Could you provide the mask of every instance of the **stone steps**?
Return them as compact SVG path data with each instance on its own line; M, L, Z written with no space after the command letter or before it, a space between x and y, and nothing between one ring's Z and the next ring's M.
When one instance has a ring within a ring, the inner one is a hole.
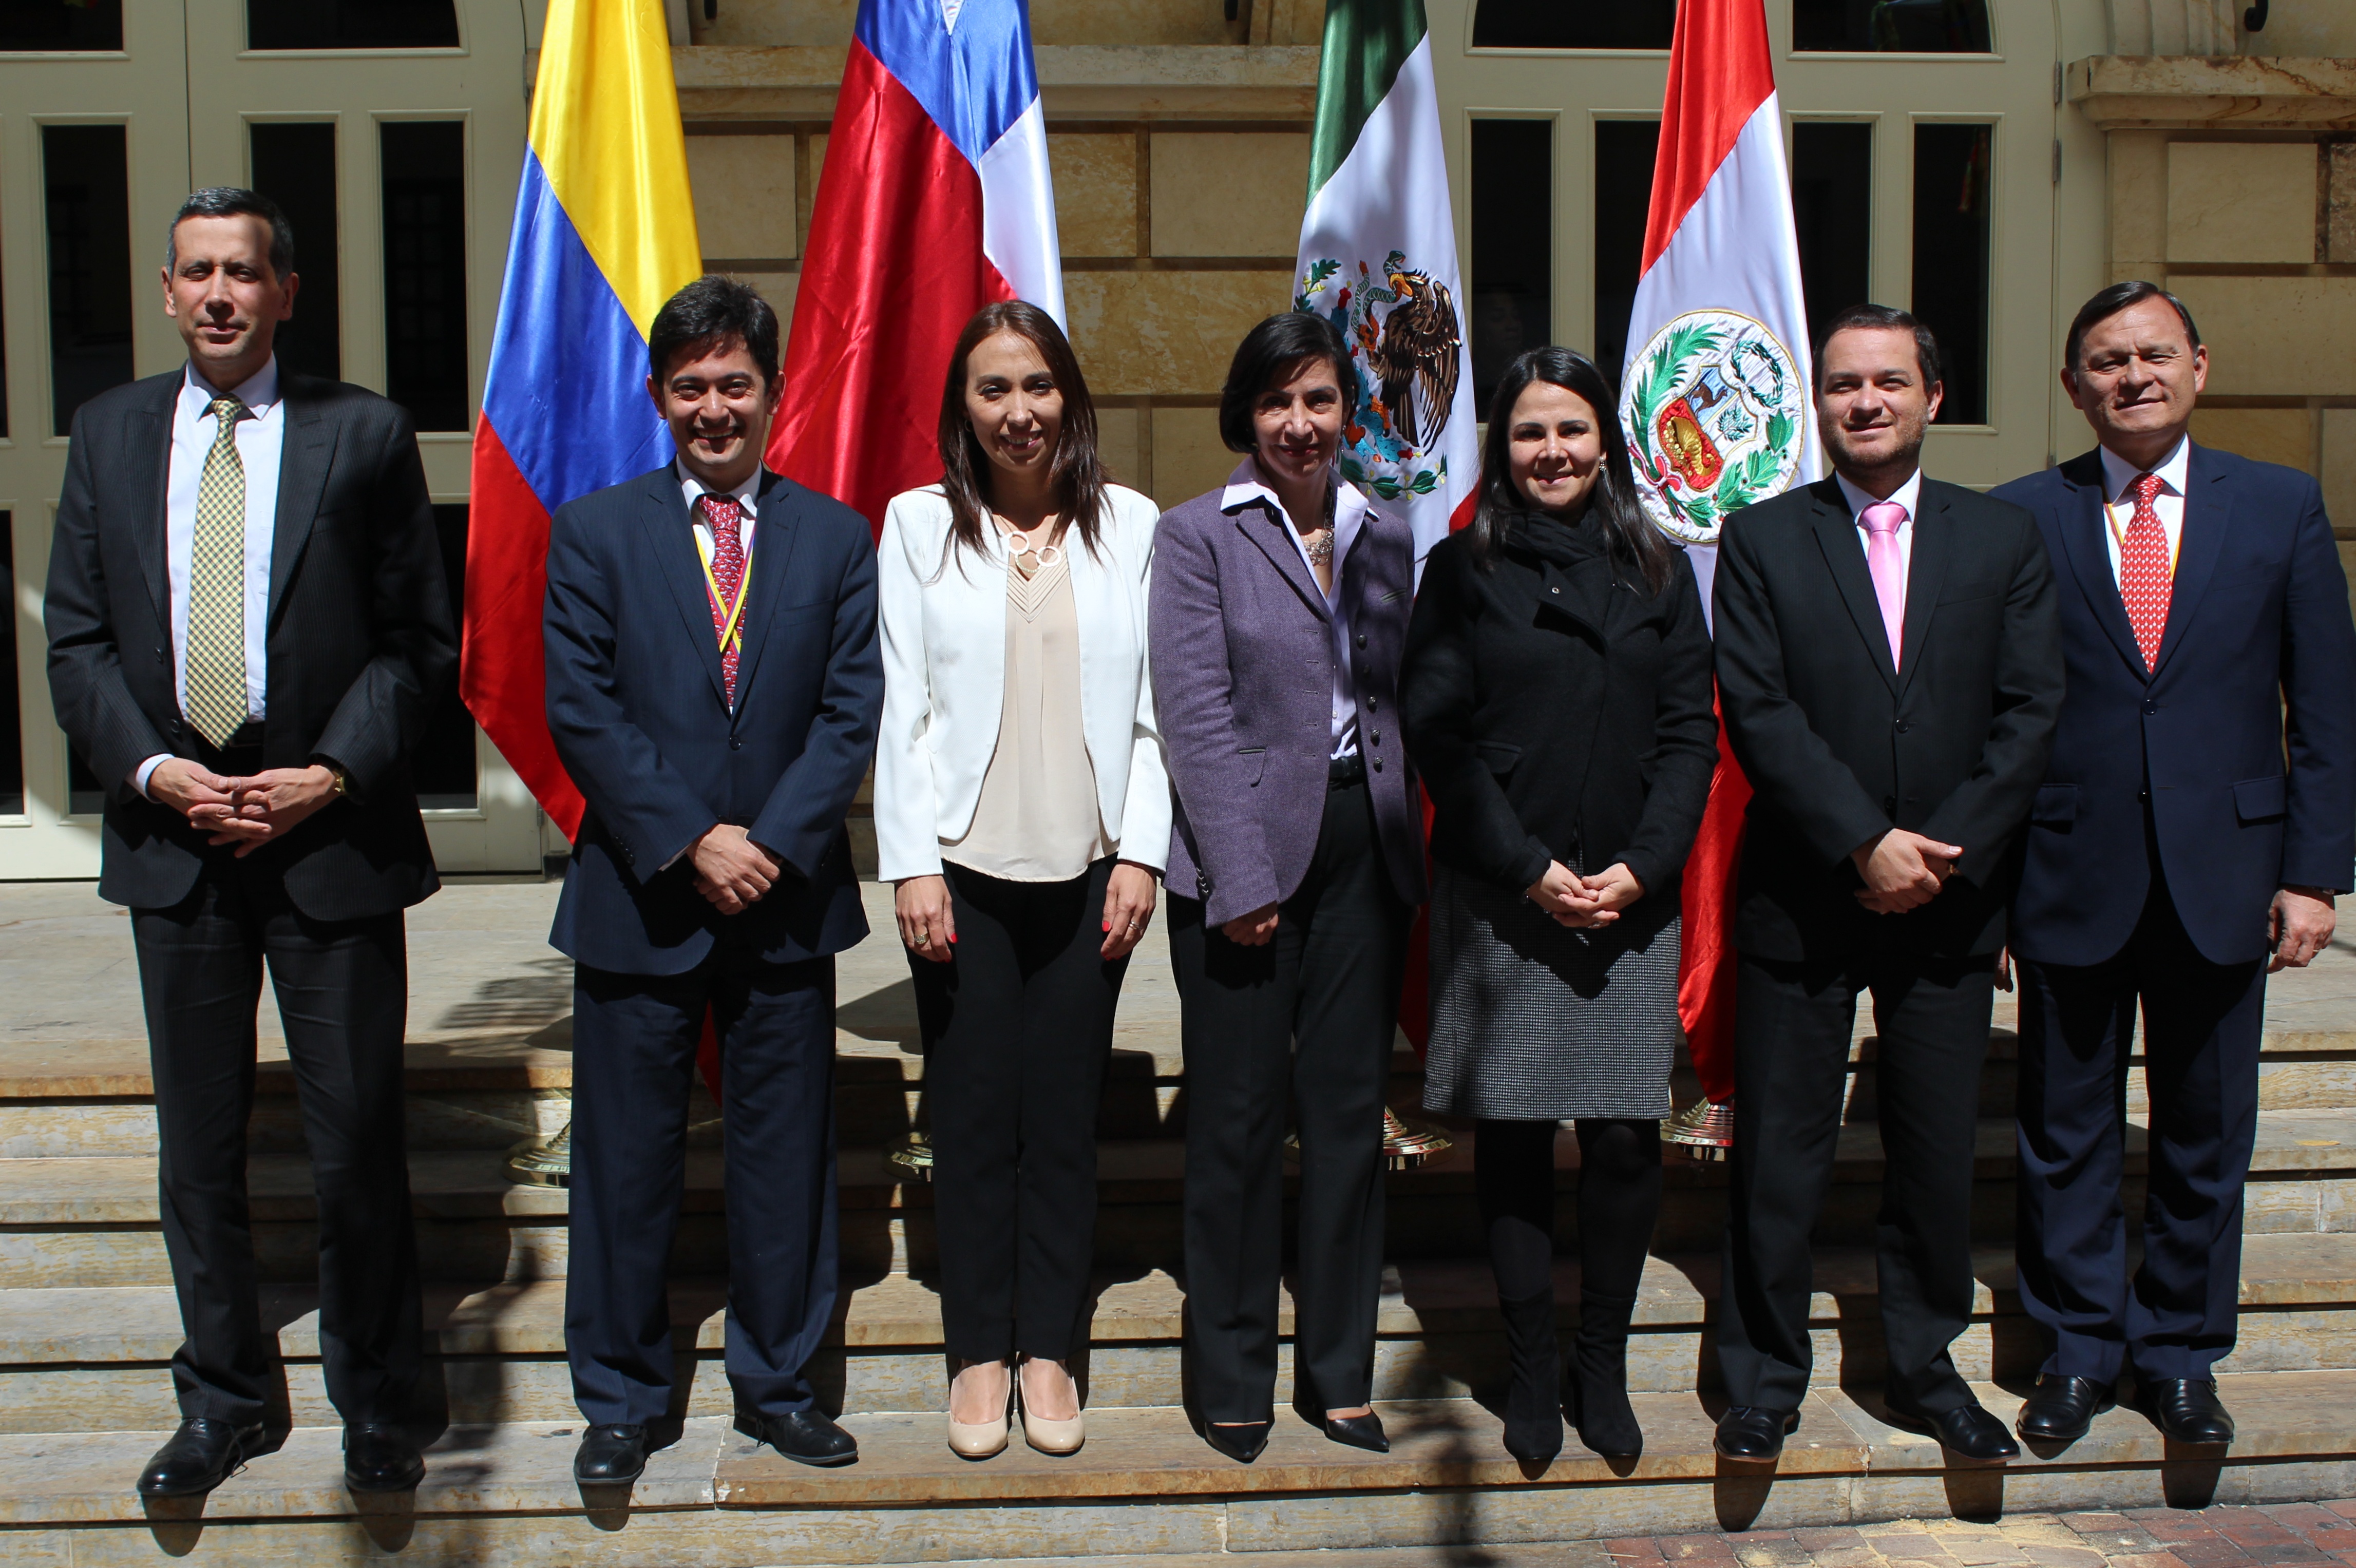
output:
M139 1429L170 1424L176 1414L168 1362L181 1339L177 1299L169 1286L0 1290L0 1433ZM437 1285L426 1296L428 1365L422 1406L458 1426L569 1420L574 1414L562 1341L563 1281L546 1280L476 1289ZM1379 1310L1374 1378L1378 1400L1458 1399L1492 1392L1506 1375L1487 1265L1467 1259L1391 1264ZM2356 1234L2252 1237L2244 1259L2240 1342L2225 1373L2319 1371L2356 1366ZM937 1412L947 1401L947 1368L935 1285L895 1273L851 1284L811 1372L828 1408L859 1413ZM1086 1353L1074 1367L1092 1406L1150 1407L1183 1403L1182 1285L1167 1273L1101 1280ZM1629 1353L1631 1388L1648 1392L1688 1392L1718 1382L1712 1332L1719 1264L1715 1254L1675 1254L1650 1260ZM1864 1250L1831 1248L1819 1253L1812 1315L1821 1386L1877 1386L1883 1360L1872 1257ZM2010 1254L1993 1248L1977 1254L1975 1320L1953 1352L1967 1378L2033 1378L2042 1349L2013 1291ZM680 1278L671 1288L681 1418L730 1413L724 1371L724 1283L717 1278ZM276 1286L262 1302L284 1369L280 1423L301 1426L334 1423L321 1379L315 1291ZM1562 1330L1573 1328L1579 1269L1567 1258L1558 1267ZM1290 1387L1290 1296L1282 1305L1280 1378Z
M1834 1525L1911 1515L2266 1501L2346 1494L2356 1479L2345 1436L2356 1371L2232 1376L2222 1390L2241 1427L2230 1454L2173 1448L2133 1412L2110 1412L2085 1439L1994 1471L1948 1468L1934 1443L1888 1426L1872 1399L1833 1389L1812 1393L1782 1463L1772 1473L1721 1466L1708 1449L1715 1403L1686 1392L1635 1395L1648 1444L1642 1459L1605 1462L1571 1441L1551 1467L1522 1466L1502 1453L1496 1416L1469 1399L1384 1403L1393 1449L1381 1456L1333 1445L1288 1411L1258 1462L1240 1467L1212 1453L1177 1406L1091 1409L1087 1446L1057 1459L1016 1446L983 1464L961 1462L946 1449L938 1414L863 1414L846 1419L862 1444L859 1464L830 1472L794 1466L747 1442L718 1416L691 1419L636 1487L587 1496L568 1474L577 1424L533 1422L445 1430L430 1450L427 1479L413 1496L355 1499L340 1487L335 1430L300 1427L209 1498L143 1506L125 1485L161 1432L0 1435L0 1552L10 1563L96 1564L157 1560L298 1568L385 1561L429 1564L851 1564L1122 1555L1173 1568L1248 1552L1268 1568L1311 1550L1330 1568L1419 1568L1439 1559L1412 1549L1530 1545L1685 1531ZM1982 1400L2008 1418L2018 1397L1983 1383Z

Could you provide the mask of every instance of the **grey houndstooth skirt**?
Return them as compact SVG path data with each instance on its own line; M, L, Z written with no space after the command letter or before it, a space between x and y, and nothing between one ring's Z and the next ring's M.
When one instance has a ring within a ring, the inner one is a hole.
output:
M1676 1007L1682 918L1635 924L1638 905L1612 927L1588 932L1560 927L1521 894L1443 868L1438 867L1430 908L1431 1026L1423 1104L1430 1110L1463 1116L1508 1119L1654 1118L1672 1112L1668 1081L1680 1032Z

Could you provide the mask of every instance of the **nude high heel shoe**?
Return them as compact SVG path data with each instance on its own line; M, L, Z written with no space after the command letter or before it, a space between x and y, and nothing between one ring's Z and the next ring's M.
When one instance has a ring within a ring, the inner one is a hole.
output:
M953 1452L969 1460L987 1459L1002 1451L1008 1445L1010 1428L1005 1405L1001 1404L1001 1412L995 1419L980 1423L962 1423L950 1414L948 1421L948 1442ZM1012 1401L1015 1378L1013 1369L1004 1363L997 1363L1008 1372L1007 1403ZM961 1370L958 1375L985 1364L975 1362ZM953 1378L951 1411L955 1411Z
M1085 1440L1085 1412L1065 1420L1049 1419L1033 1413L1028 1398L1022 1400L1022 1419L1026 1441L1036 1450L1052 1455L1067 1455L1078 1451ZM1026 1358L1018 1366L1014 1381L1019 1390L1021 1382L1021 1366L1033 1363L1033 1359ZM1052 1366L1070 1382L1069 1375L1060 1363L1044 1363ZM1072 1387L1076 1406L1076 1384Z

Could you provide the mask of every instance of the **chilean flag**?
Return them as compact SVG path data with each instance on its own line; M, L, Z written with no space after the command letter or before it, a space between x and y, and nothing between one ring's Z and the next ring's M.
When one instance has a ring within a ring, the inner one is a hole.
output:
M973 313L989 303L1023 298L1065 321L1059 251L1043 115L1024 0L861 0L812 217L784 366L789 396L774 428L766 458L776 472L846 502L878 528L891 496L939 477L938 401L956 339Z
M1779 107L1762 0L1681 0L1677 10L1639 283L1632 312L1620 409L1646 512L1666 531L1686 543L1708 606L1719 528L1729 512L1821 475L1814 415L1812 360ZM1694 1067L1710 1103L1732 1098L1733 903L1749 784L1723 741L1704 819L1684 874L1679 1010Z

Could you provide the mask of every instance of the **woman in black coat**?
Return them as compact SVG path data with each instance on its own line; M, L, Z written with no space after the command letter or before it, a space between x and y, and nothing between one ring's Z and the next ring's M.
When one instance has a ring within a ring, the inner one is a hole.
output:
M1658 1129L1678 1040L1679 876L1701 818L1718 752L1709 637L1690 563L1641 513L1610 387L1593 363L1571 350L1550 347L1526 352L1508 368L1492 409L1475 520L1431 550L1410 627L1401 683L1402 732L1433 803L1432 1012L1425 1107L1476 1118L1476 1181L1513 1360L1504 1442L1515 1457L1548 1459L1561 1449L1564 1407L1590 1448L1610 1456L1639 1453L1643 1438L1626 1395L1626 1338L1662 1189ZM1563 1120L1575 1121L1580 1146L1580 1315L1569 1386L1558 1395L1552 1275L1554 1137Z

